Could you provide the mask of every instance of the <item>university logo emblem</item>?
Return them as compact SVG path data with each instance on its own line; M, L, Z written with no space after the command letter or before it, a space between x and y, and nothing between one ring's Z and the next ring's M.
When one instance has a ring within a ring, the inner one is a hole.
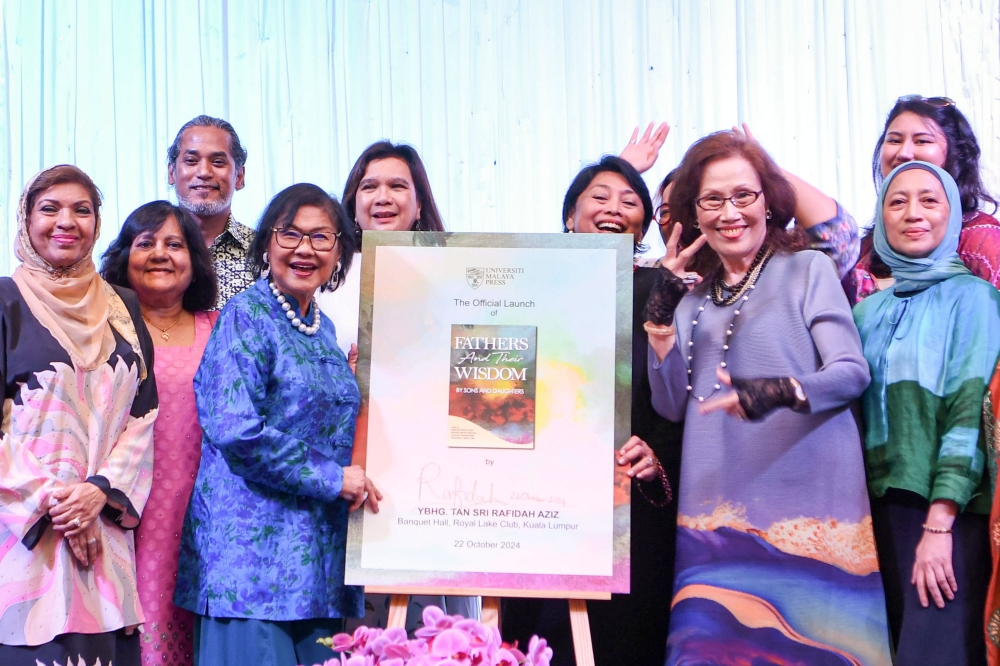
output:
M466 276L468 284L474 289L476 289L483 284L485 272L485 268L466 268Z

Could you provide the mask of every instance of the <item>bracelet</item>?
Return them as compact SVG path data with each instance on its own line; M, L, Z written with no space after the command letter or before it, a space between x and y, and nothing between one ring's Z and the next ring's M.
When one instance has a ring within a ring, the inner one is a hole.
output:
M923 523L922 527L924 531L934 534L951 534L953 529L947 528L941 528L933 527Z
M673 495L671 486L664 469L661 463L657 459L657 476L662 486L665 497L663 500L655 500L649 497L643 488L644 481L640 479L635 479L641 483L635 485L644 499L652 505L659 508L665 507L671 503L673 499Z
M644 323L643 328L648 334L663 336L676 335L676 329L674 325L664 326L658 326L648 321Z

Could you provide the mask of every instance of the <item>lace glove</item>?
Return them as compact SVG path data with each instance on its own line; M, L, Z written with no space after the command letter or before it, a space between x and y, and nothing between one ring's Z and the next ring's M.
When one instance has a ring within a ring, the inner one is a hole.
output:
M732 385L736 392L740 403L749 420L758 420L773 410L780 407L788 407L797 412L806 411L809 406L808 400L800 383L792 377L749 379L738 379L734 377L732 381Z
M673 323L675 310L681 300L688 292L688 287L681 278L669 270L661 268L658 272L656 280L645 307L644 317L646 321L658 326L668 326Z

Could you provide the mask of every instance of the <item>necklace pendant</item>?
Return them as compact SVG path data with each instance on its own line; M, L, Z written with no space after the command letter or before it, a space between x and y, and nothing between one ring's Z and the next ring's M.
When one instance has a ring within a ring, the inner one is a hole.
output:
M161 338L166 341L170 340L169 339L169 334L165 332L161 332Z

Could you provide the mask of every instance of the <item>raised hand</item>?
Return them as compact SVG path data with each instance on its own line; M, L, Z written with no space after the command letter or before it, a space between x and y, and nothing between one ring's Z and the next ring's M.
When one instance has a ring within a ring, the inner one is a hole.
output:
M747 123L742 123L741 127L735 126L733 128L733 132L739 134L744 134L747 140L757 143L759 143L755 137L752 133Z
M639 127L635 128L629 141L620 154L620 158L628 162L641 173L647 171L655 164L660 150L669 132L670 128L667 123L663 123L653 131L654 123L651 121L640 139L639 134Z

